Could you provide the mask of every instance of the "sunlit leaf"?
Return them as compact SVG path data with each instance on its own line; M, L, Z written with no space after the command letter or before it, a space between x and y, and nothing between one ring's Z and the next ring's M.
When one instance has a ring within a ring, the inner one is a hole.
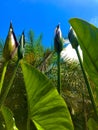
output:
M37 129L38 130L44 130L37 122L33 120L34 123Z
M96 97L96 102L98 102L98 28L97 28L91 24L89 24L89 23L85 21L80 19L74 18L75 19L71 19L70 22L71 25L76 33L77 37L79 41L79 43L83 52L83 62L86 70L89 75L90 79L95 83L96 89L95 87Z
M26 87L28 103L28 111L30 119L33 121L38 129L47 130L72 130L74 129L73 126L69 112L65 102L64 101L58 93L56 89L50 81L40 72L28 64L24 63L21 63L23 74L24 75L24 79Z
M7 130L18 130L15 124L15 120L13 116L13 114L10 109L4 106L1 107L2 114L4 118L5 122L5 126Z

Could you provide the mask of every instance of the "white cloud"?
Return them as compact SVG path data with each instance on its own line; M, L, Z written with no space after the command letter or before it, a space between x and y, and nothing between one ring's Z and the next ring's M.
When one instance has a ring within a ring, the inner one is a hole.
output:
M78 61L78 57L76 53L75 49L72 48L71 44L69 44L66 48L65 47L61 53L61 57L66 61L66 58L71 60ZM82 60L83 60L82 51L79 46L78 48L79 52Z

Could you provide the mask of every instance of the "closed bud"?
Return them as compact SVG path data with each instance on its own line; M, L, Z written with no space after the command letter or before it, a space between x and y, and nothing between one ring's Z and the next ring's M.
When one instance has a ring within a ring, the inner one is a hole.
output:
M3 56L5 59L7 61L13 58L17 52L18 43L14 32L13 30L12 23L10 23L10 27L9 30L5 43L3 51Z
M60 27L60 25L57 25L55 32L54 43L54 48L57 53L60 53L62 51L63 47L63 42L62 33Z
M20 38L18 49L18 58L19 60L23 58L24 57L25 45L25 39L24 30Z
M72 28L72 26L68 34L68 38L73 48L76 49L78 46L78 42L76 34Z

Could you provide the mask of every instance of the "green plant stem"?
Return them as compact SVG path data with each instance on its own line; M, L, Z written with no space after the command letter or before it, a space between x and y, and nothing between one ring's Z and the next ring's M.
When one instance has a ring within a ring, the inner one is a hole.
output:
M58 52L57 55L57 60L58 72L57 76L58 75L57 85L57 89L60 95L61 86L61 82L60 69L60 52Z
M9 62L5 62L2 74L0 84L0 95L1 93L1 92L3 84L6 71L8 63Z
M13 81L15 77L19 63L19 59L16 64L15 71L14 69L13 75L9 83L9 84L6 89L0 100L0 109L2 105L3 105L6 98L11 87L13 83Z
M87 76L84 69L80 55L78 49L78 47L75 49L79 60L80 64L83 74L85 80L85 84L86 83L89 95L91 102L96 116L97 115L98 117L97 109L94 98L93 93L88 80L87 77Z

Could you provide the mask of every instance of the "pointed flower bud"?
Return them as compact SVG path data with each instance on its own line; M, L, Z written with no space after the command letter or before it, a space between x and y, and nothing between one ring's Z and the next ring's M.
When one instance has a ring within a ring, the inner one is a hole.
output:
M63 47L63 42L62 33L60 27L60 25L58 24L55 30L54 44L55 51L58 53L60 53L62 51Z
M22 59L24 57L25 45L25 39L24 30L20 38L18 49L18 59Z
M13 30L12 23L10 23L10 26L9 30L5 43L3 51L3 56L5 59L7 61L13 58L15 55L17 51L18 44L15 34Z
M69 33L68 34L68 38L73 48L76 49L78 46L79 45L78 42L76 34L71 26Z

